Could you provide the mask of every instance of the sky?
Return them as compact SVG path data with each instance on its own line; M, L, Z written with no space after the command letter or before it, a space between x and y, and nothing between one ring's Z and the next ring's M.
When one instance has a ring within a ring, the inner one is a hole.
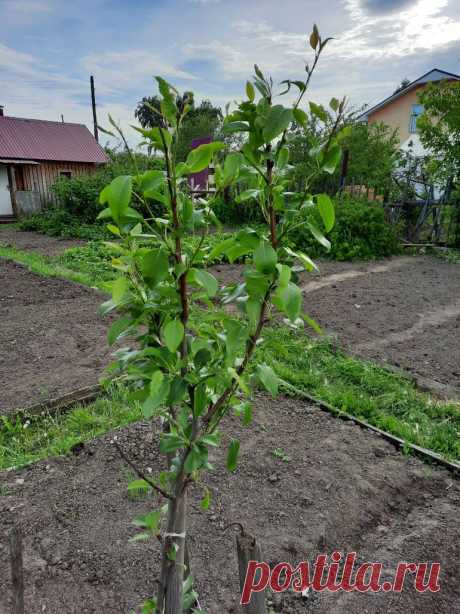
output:
M307 41L314 22L324 38L331 36L312 81L307 99L325 103L332 97L346 96L354 107L375 103L393 92L403 78L415 79L434 67L460 74L460 0L254 0L0 0L0 101L7 115L60 121L62 113L66 121L83 123L92 128L89 76L94 74L98 107L98 123L106 127L109 112L127 131L132 142L137 134L128 127L135 122L133 113L138 100L157 91L153 75L161 75L181 90L194 90L196 100L207 98L219 106L243 98L245 82L252 74L255 62L276 81L305 78L304 65L313 57Z

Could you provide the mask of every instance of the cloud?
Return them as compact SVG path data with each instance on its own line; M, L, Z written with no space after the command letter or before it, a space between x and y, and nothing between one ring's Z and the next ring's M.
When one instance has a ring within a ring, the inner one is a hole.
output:
M220 0L188 0L189 3L194 4L208 5L213 4L218 4L222 1Z
M363 10L365 12L376 15L381 14L390 13L396 11L400 11L411 5L415 4L418 0L357 0L357 4L359 4Z
M361 59L377 59L408 56L441 48L454 41L460 41L460 21L441 13L448 6L448 0L417 0L411 7L397 13L377 15L366 15L363 10L363 5L367 0L345 0L345 6L349 11L353 20L356 24L349 30L337 36L337 43L331 46L333 53L342 57Z
M153 79L155 75L161 75L167 78L186 80L195 80L196 78L193 74L175 67L157 54L143 49L135 49L122 52L113 51L88 55L81 60L81 65L86 72L95 76L97 85L106 94L123 91L150 81L153 89Z

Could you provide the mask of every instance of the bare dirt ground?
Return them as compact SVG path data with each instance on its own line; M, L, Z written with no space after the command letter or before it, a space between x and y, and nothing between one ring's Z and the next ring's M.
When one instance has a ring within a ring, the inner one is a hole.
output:
M460 266L427 256L394 258L372 263L320 263L321 273L313 275L303 274L301 283L304 293L304 310L313 317L349 351L369 359L387 362L411 373L420 385L439 390L448 396L460 393ZM243 270L242 265L214 266L215 275L229 283L240 278Z
M240 464L236 474L227 474L220 452L212 461L216 469L205 478L214 495L208 512L199 509L201 494L196 488L191 493L189 532L193 573L197 580L201 605L209 614L237 613L238 589L234 529L224 530L230 523L240 521L260 539L267 562L312 560L320 552L357 550L358 560L383 562L385 579L390 579L398 561L439 561L442 566L440 593L420 595L413 590L409 575L403 593L356 594L322 593L305 600L294 594L273 597L274 611L286 614L314 613L321 614L452 614L460 600L458 513L460 486L448 472L401 454L375 434L332 417L300 401L281 397L276 401L260 394L255 401L255 421L251 427L242 428L236 418L228 421L230 436L241 438ZM14 522L20 525L24 533L26 608L27 614L126 614L154 591L159 567L159 548L157 542L129 543L136 530L130 522L135 515L152 510L157 501L128 498L126 487L130 475L107 436L89 443L73 457L47 459L23 470L0 473L0 534L5 537ZM149 423L140 423L117 432L120 445L138 463L157 470L157 438ZM11 593L6 539L0 539L0 614L10 613ZM279 460L272 454L277 447L288 453L290 461Z
M107 322L98 315L99 304L104 300L103 294L74 283L58 279L45 278L30 272L19 264L0 259L0 413L19 407L36 403L65 394L79 388L96 384L105 367L110 361L110 353L106 339Z
M0 227L0 243L8 247L13 247L20 250L37 252L45 256L55 256L72 247L77 247L85 244L85 241L74 239L61 239L44 235L34 232L23 231L13 228Z

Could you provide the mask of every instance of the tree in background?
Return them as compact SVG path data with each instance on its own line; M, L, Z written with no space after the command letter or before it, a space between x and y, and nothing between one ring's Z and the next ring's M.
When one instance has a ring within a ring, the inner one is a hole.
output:
M455 208L452 218L453 240L454 245L460 246L460 83L444 81L438 84L429 84L419 95L420 102L424 107L424 111L417 121L417 126L422 144L433 156L431 163L431 168L436 179L451 192L451 198Z
M401 82L399 86L394 90L393 94L395 94L401 91L407 87L411 82L406 76Z
M437 170L441 178L459 180L460 172L460 83L454 82L443 82L439 84L429 84L419 96L420 103L424 106L424 111L417 121L417 126L422 144L435 156Z
M343 116L342 127L346 127L342 143L343 150L348 150L349 157L347 175L349 183L361 184L371 188L375 188L381 193L390 191L392 183L392 173L397 163L399 154L399 140L396 132L381 123L369 124L356 121L356 117L363 109L350 111ZM334 120L331 111L317 104L314 111L309 114L307 131L300 130L297 126L289 133L288 144L290 152L290 160L293 167L292 175L295 186L300 186L309 176L312 172L310 150L319 146L333 124ZM340 167L338 166L334 174L328 177L318 177L319 184L314 189L335 193L339 187Z
M193 106L184 118L181 132L176 145L176 155L178 161L184 161L190 151L192 141L196 138L208 136L215 138L219 130L222 125L223 117L221 109L215 106L208 100L203 100L199 106Z
M187 111L184 115L183 125L178 139L175 144L177 160L184 162L190 150L192 141L196 138L207 136L215 138L222 124L223 118L221 109L215 106L208 100L204 100L196 107L192 91L177 96L175 104L182 114L187 106ZM144 97L138 104L135 111L135 115L144 129L159 127L164 127L164 120L160 110L161 101L160 97L156 95L151 97Z

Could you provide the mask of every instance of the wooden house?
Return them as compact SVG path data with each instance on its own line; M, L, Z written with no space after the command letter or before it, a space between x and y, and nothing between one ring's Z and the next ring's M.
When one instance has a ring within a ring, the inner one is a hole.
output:
M50 186L60 177L71 177L92 173L102 164L107 162L106 154L85 125L79 124L20 118L5 116L0 106L0 219L7 220L38 210L52 200Z

